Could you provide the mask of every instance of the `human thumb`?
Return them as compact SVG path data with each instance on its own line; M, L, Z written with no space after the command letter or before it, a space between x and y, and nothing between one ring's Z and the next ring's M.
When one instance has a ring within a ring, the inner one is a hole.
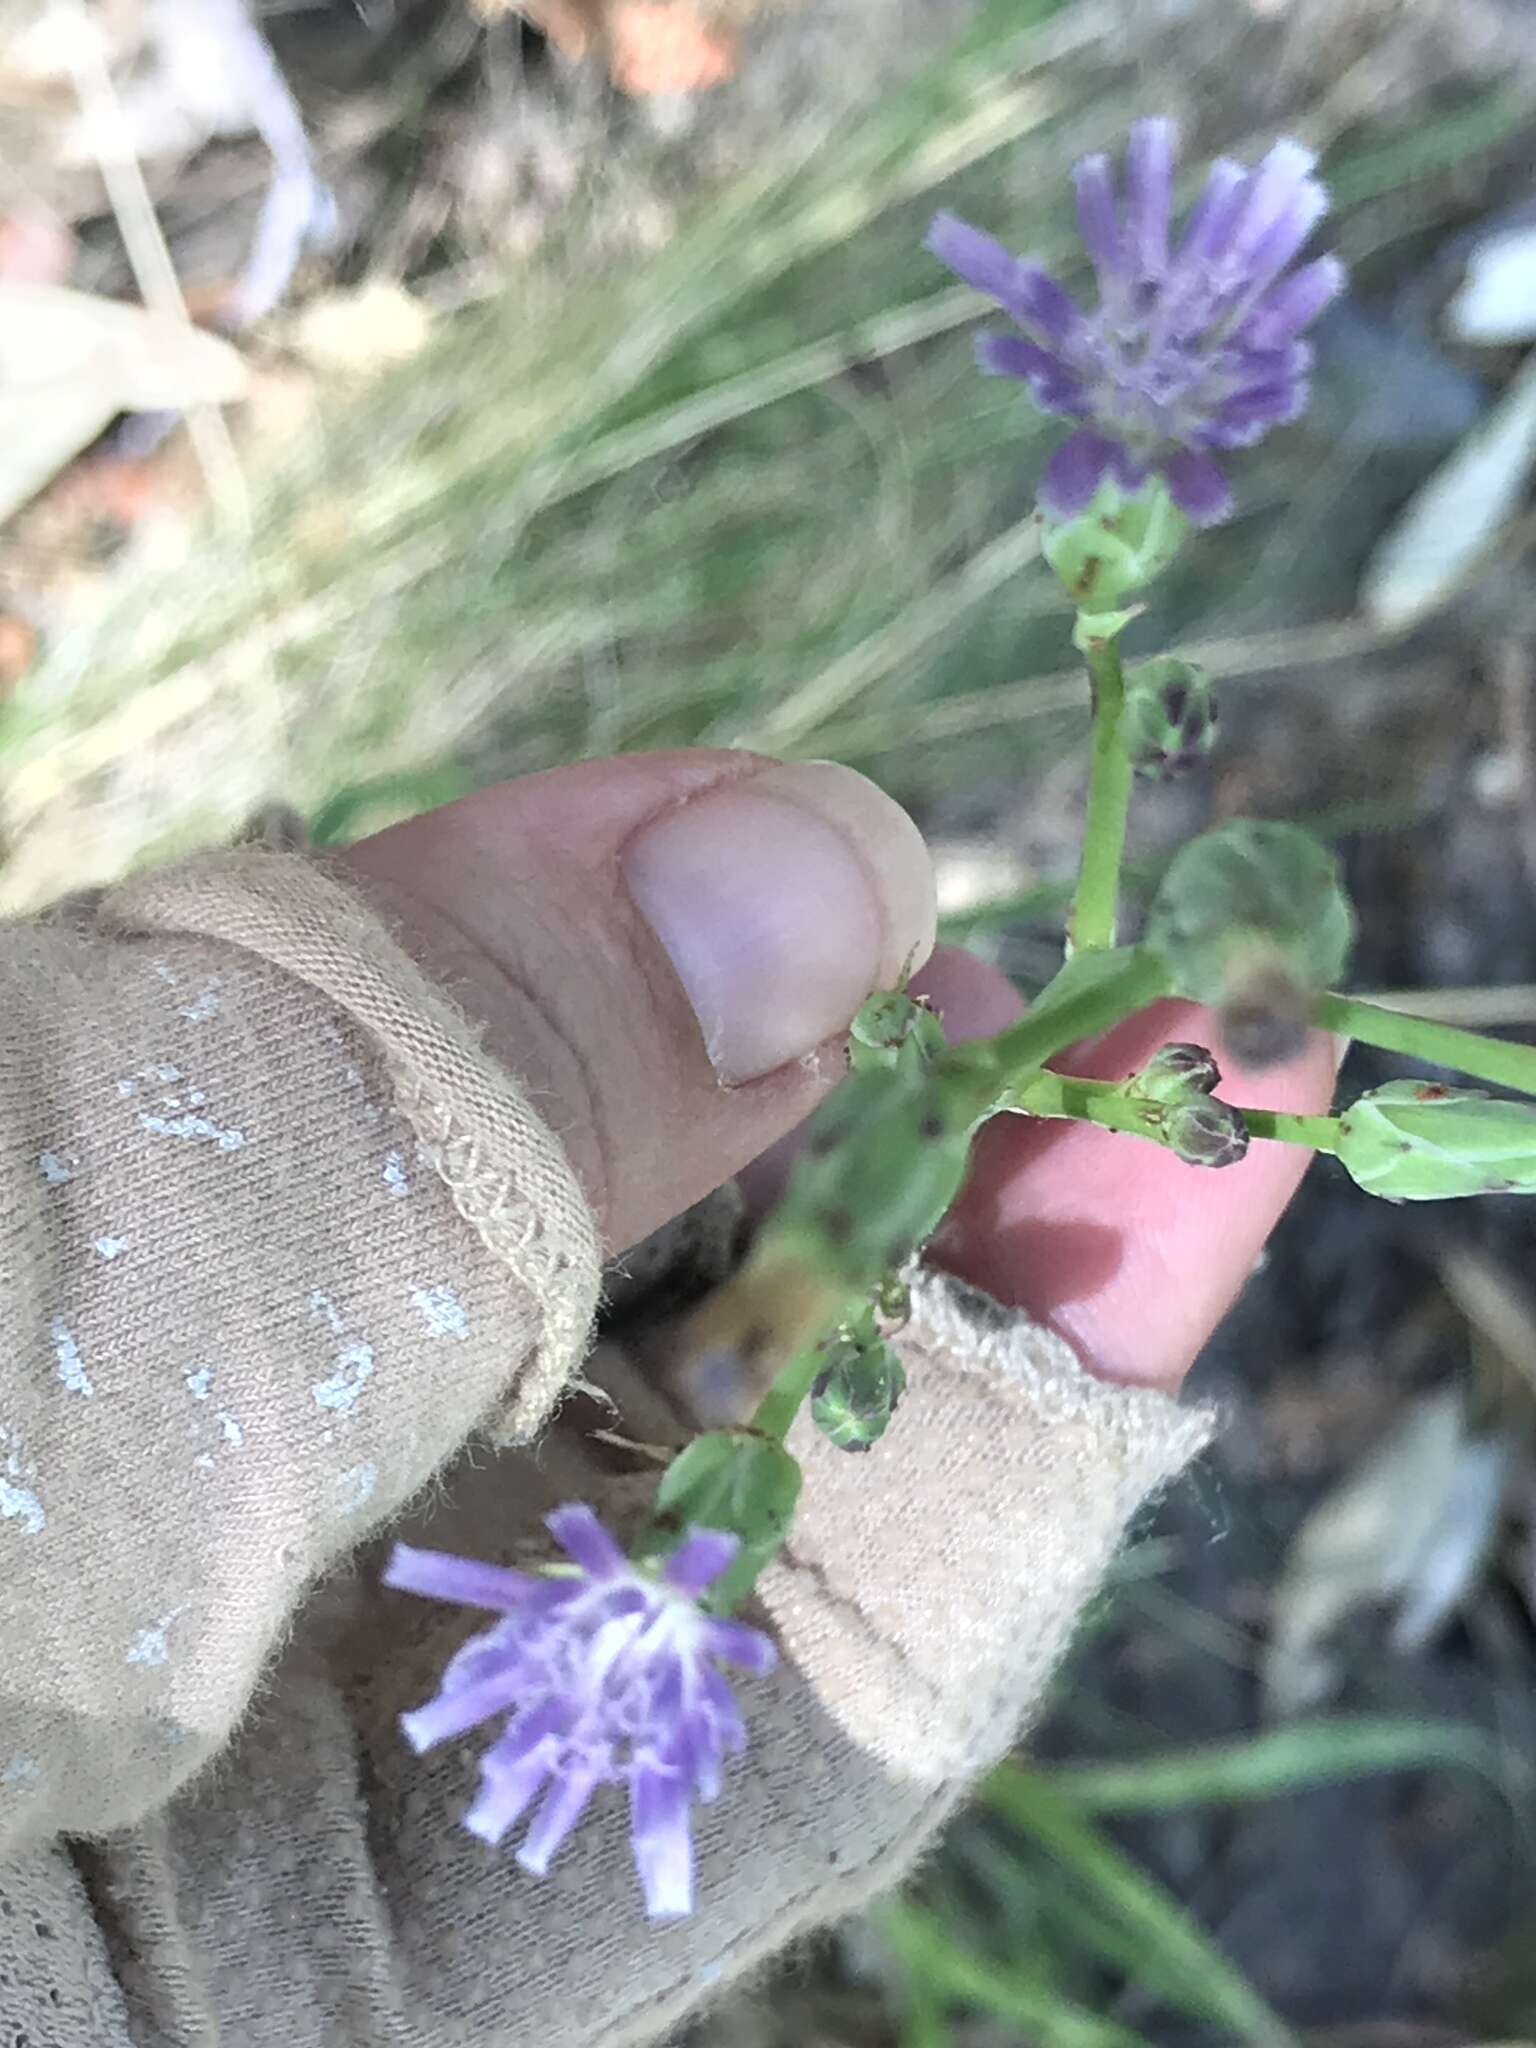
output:
M336 857L340 867L386 915L407 947L486 1029L486 1045L523 1079L532 1101L563 1140L611 1253L625 1249L726 1179L794 1125L842 1074L841 1041L860 1003L876 988L894 986L931 951L936 923L931 865L915 826L891 800L854 771L829 763L784 764L738 751L698 750L619 757L547 771L472 796L363 840Z

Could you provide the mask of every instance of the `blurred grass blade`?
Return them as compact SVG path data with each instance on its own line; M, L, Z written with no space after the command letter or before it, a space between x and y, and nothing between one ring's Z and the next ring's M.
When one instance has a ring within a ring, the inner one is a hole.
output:
M1039 2048L1149 2048L1142 2037L1075 2004L1038 1975L1014 1963L1004 1966L958 1946L928 1913L907 1901L890 1901L877 1910L876 1922L911 1980L949 2001L965 2004L1023 2032Z
M908 1969L906 1973L905 1998L902 2032L902 2048L952 2048L952 2034L945 2015L945 1999L931 1978L918 1969Z
M731 730L729 743L781 752L791 748L845 706L971 612L1039 557L1039 524L1032 512L983 548L950 577L901 612L888 625L842 655L790 693L754 725Z
M583 314L499 401L465 409L432 453L390 489L375 489L369 509L371 532L380 537L450 485L458 490L487 468L505 472L510 447L523 451L527 467L515 490L525 513L580 486L583 449L662 366L792 269L850 241L890 209L948 181L959 172L1041 125L1059 108L1059 91L1028 64L1028 42L1060 0L990 0L967 33L905 87L881 99L827 149L812 128L806 131L799 159L786 168L782 160L705 213L646 266L631 265L598 293L586 293ZM563 480L574 455L576 486Z
M552 491L551 503L676 450L768 406L835 378L852 364L873 362L973 321L982 309L973 290L960 286L894 309L689 394L686 398L602 436L570 457Z
M1199 1805L1248 1803L1372 1773L1451 1767L1471 1771L1501 1786L1506 1776L1497 1746L1476 1729L1392 1718L1299 1722L1240 1742L1200 1745L1127 1764L1031 1767L1029 1782L1043 1781L1080 1813L1161 1811Z
M1223 2024L1252 2048L1297 2048L1298 2038L1165 1889L1144 1874L1075 1812L1070 1802L1041 1777L1015 1766L1006 1766L993 1774L982 1794L986 1804L1022 1831L1088 1894L1094 1906L1115 1920L1143 1955L1156 1953L1156 1973L1166 1995L1177 1997L1185 2010Z

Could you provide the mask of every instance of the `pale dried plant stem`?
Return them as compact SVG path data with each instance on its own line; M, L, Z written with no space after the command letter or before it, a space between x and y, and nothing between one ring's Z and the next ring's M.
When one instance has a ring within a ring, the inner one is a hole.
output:
M1438 1022L1467 1028L1484 1029L1499 1026L1536 1025L1536 984L1523 984L1442 989L1366 992L1360 999L1380 1008L1408 1012Z
M147 308L190 327L192 323L139 161L127 144L122 107L94 24L83 0L49 0L54 13L68 26L74 88L92 140L94 153L141 297ZM248 538L254 527L243 469L219 407L194 403L186 411L189 437L216 515Z

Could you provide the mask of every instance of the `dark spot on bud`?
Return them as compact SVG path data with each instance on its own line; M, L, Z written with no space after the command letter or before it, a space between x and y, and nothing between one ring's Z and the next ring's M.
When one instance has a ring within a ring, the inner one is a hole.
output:
M1163 709L1170 722L1177 724L1184 719L1189 703L1189 694L1187 685L1180 683L1168 686L1163 695Z
M840 1207L822 1211L818 1220L828 1241L835 1246L847 1245L854 1233L855 1220L851 1212Z
M923 1118L919 1128L920 1134L925 1140L933 1141L944 1135L945 1127L943 1118L935 1112L931 1112Z
M1070 586L1072 594L1080 599L1090 596L1097 581L1103 565L1101 558L1088 557Z
M1415 1088L1415 1099L1424 1102L1442 1100L1448 1097L1451 1092L1448 1086L1444 1084L1423 1083Z
M1283 968L1267 965L1246 976L1230 994L1220 1010L1221 1028L1228 1048L1240 1065L1257 1071L1296 1058L1306 1046L1310 1020L1309 994Z

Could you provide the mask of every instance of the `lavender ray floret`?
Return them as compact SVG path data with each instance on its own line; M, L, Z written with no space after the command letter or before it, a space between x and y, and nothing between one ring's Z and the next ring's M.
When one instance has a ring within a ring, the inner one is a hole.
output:
M566 1761L561 1770L552 1776L549 1787L517 1854L517 1862L533 1876L546 1875L551 1858L575 1828L597 1788L607 1774L604 1761L583 1759Z
M1306 264L1270 288L1248 314L1238 331L1240 338L1254 347L1273 348L1292 340L1315 319L1342 289L1346 278L1342 264L1334 257L1323 257Z
M732 1751L738 1751L745 1746L746 1732L731 1688L720 1674L710 1666L704 1664L699 1672L701 1711L706 1711L723 1747Z
M740 1538L727 1532L712 1530L695 1530L668 1558L661 1574L667 1583L683 1591L697 1595L707 1590L724 1572L734 1560L740 1549Z
M383 1585L455 1603L509 1613L515 1612L540 1582L534 1575L459 1556L396 1543L381 1578Z
M556 1759L543 1749L534 1747L514 1762L496 1763L499 1743L482 1759L480 1792L462 1818L465 1829L490 1845L497 1845L524 1814L551 1776Z
M721 1768L725 1749L715 1717L705 1707L696 1706L679 1717L674 1738L666 1757L667 1764L683 1773L694 1786L696 1796L707 1804L718 1795L721 1783Z
M620 1547L590 1508L576 1503L557 1509L545 1518L546 1525L562 1549L591 1579L621 1576L629 1570L629 1561Z
M1172 122L1164 118L1149 118L1136 122L1131 129L1126 164L1126 225L1132 257L1142 279L1160 278L1167 268L1175 137Z
M1230 326L1239 327L1248 313L1294 258L1312 230L1327 212L1327 196L1315 181L1308 181L1285 212L1278 218L1245 259L1235 302L1223 315Z
M470 1637L453 1656L445 1667L439 1690L441 1695L456 1694L478 1684L492 1673L507 1671L515 1660L528 1657L526 1633L512 1634L501 1624Z
M1276 142L1249 178L1242 203L1231 226L1227 254L1233 261L1251 261L1270 231L1287 226L1305 204L1309 187L1321 193L1311 176L1316 160L1314 153L1290 138Z
M1230 159L1218 158L1210 166L1206 183L1187 220L1174 263L1179 271L1192 276L1208 267L1226 247L1233 224L1241 208L1251 175L1243 166Z
M1046 467L1039 494L1041 503L1053 516L1069 519L1086 508L1104 481L1116 473L1121 452L1116 442L1085 427L1069 436L1053 454Z
M1206 455L1190 451L1178 451L1160 461L1159 468L1174 502L1196 526L1218 523L1231 513L1233 498L1230 486L1220 468Z
M401 1728L418 1754L468 1730L515 1703L521 1682L521 1672L515 1664L452 1692L441 1693L423 1707L401 1716Z
M1046 341L1060 343L1083 324L1084 316L1070 294L1042 266L1019 259L994 238L945 211L935 216L923 244L963 281L992 298L1022 325L1037 331Z
M1078 219L1082 241L1095 269L1105 303L1122 301L1131 277L1108 158L1097 153L1081 159L1072 172L1077 198Z
M760 1675L766 1674L774 1668L778 1660L776 1647L761 1631L735 1621L715 1619L706 1624L705 1640L711 1653L717 1657Z
M1040 409L1068 417L1081 418L1089 408L1082 381L1056 355L1017 335L988 335L977 338L976 355L980 367L989 374L1012 376L1028 383Z
M1202 446L1208 448L1236 448L1254 445L1274 426L1295 418L1304 406L1308 388L1303 380L1293 378L1280 383L1250 388L1224 401L1199 437Z
M643 1768L635 1772L631 1787L632 1830L637 1867L650 1919L683 1917L692 1911L693 1898L693 1849L689 1824L687 1788L677 1775Z

